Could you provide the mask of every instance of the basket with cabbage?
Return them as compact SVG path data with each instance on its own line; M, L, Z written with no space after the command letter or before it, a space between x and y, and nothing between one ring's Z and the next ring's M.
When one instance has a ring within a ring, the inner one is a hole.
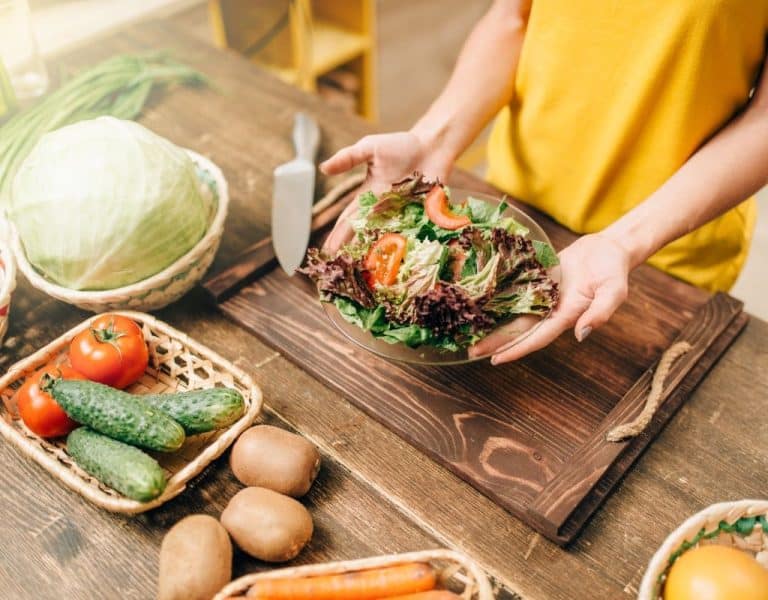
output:
M226 183L217 167L203 157L180 148L137 123L107 116L70 125L44 135L20 166L12 183L7 214L15 228L14 251L19 266L33 285L55 297L93 311L129 308L144 310L157 309L180 297L198 280L211 263L221 237L227 206Z
M558 284L549 269L557 264L556 254L541 230L521 212L516 212L503 200L498 203L469 193L462 204L451 204L451 191L441 184L428 181L417 173L378 196L368 191L359 197L359 211L351 220L355 238L333 255L328 255L317 249L311 249L303 272L316 282L322 300L333 304L342 318L379 340L412 348L427 347L446 353L455 353L472 345L500 324L520 315L546 316L558 300ZM538 240L529 235L532 226L538 230ZM404 354L389 356L405 360Z

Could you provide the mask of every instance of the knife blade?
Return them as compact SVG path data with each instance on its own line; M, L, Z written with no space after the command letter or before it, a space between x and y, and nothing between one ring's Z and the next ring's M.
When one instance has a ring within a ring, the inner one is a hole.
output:
M305 113L296 113L293 130L293 140L296 156L293 160L277 167L274 172L273 200L272 205L272 240L274 251L280 265L288 275L293 275L303 261L310 239L315 182L315 169L314 160L319 142L319 129L315 121Z

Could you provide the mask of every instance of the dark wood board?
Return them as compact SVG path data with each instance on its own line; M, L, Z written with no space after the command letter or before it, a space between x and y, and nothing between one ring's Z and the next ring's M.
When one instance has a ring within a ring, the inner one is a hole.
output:
M487 362L447 367L422 367L388 362L349 343L324 316L311 283L300 277L289 278L281 271L273 271L220 304L223 311L283 354L550 539L562 545L571 542L608 493L746 324L742 303L724 294L710 296L649 267L641 267L632 276L630 298L610 322L581 345L570 335L564 335L549 348L508 366L493 367ZM603 438L609 428L632 419L643 407L656 361L672 343L685 340L693 344L693 350L676 362L668 378L663 407L645 433L626 443L609 443ZM574 235L528 208L559 248L568 243ZM487 185L463 173L456 176L462 185L487 189Z

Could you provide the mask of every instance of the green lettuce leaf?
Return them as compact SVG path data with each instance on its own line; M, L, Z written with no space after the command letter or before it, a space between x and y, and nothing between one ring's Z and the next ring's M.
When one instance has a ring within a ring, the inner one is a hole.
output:
M373 336L390 344L403 343L414 348L424 344L448 351L457 351L460 347L455 341L446 336L439 337L434 335L429 329L414 324L405 326L397 325L386 320L384 306L379 306L374 309L367 309L354 302L342 297L337 297L332 300L344 319L366 331L370 331Z
M552 246L545 242L538 240L534 240L532 241L535 252L536 258L543 268L547 269L559 264L559 260L557 254Z
M484 306L484 310L500 318L505 318L513 315L526 314L543 315L548 314L556 302L557 292L556 284L549 278L542 278L537 280L523 283L516 283L496 292Z
M475 299L483 297L490 297L496 289L497 275L500 263L500 255L496 252L486 264L483 269L475 274L461 279L457 284L466 291L471 298Z
M403 263L398 274L398 280L393 286L385 287L380 287L376 290L379 298L389 301L387 314L390 319L401 323L409 318L412 307L412 302L415 297L426 293L435 286L447 254L447 249L437 241L430 241L410 240L408 249Z
M469 211L469 215L473 223L473 226L479 229L486 229L501 228L512 234L527 236L530 230L511 217L505 217L504 213L510 205L504 198L498 205L472 197L468 197L467 204Z

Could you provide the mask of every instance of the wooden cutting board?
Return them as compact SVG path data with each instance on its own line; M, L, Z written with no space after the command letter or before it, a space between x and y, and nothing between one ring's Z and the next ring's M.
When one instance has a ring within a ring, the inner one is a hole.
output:
M488 362L446 367L422 367L388 362L348 342L326 318L311 283L302 277L289 278L280 270L271 271L219 304L223 311L307 371L553 541L563 545L571 541L606 496L747 323L742 303L725 294L709 295L645 265L632 273L629 298L610 321L580 344L568 333L546 349L514 363L493 368ZM640 412L647 396L654 367L665 350L677 341L688 341L694 348L675 363L667 379L661 407L645 432L628 442L608 443L604 434L614 426L629 421ZM541 224L559 250L575 236L532 209L520 206ZM499 193L470 175L458 174L451 183L480 191Z

